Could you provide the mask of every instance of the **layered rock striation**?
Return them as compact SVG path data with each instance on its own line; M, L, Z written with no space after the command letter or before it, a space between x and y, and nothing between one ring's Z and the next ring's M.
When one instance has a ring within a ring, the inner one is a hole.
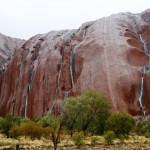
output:
M0 35L0 63L1 67L7 63L7 68L0 73L0 115L2 116L9 112L15 115L19 115L27 117L34 117L44 115L49 111L53 111L57 104L63 102L66 97L78 95L89 89L93 89L104 93L112 100L112 111L128 112L134 116L148 116L150 113L150 75L149 71L150 63L149 57L150 49L150 9L149 9L139 14L125 13L117 14L91 22L84 23L79 29L75 30L52 31L48 33L35 36L26 41L10 38Z

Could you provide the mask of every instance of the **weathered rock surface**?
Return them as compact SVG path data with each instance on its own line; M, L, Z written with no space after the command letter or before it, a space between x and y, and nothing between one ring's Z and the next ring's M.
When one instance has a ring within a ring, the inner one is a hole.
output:
M56 101L61 99L62 101L69 95L74 96L82 93L88 89L93 89L105 93L112 101L113 106L112 111L126 111L135 116L141 115L143 110L148 116L150 113L150 82L149 63L150 41L150 9L149 9L140 14L121 13L83 24L78 30L74 30L52 31L46 34L37 35L26 41L10 39L0 35L0 55L2 54L1 62L1 66L8 59L7 55L12 56L8 64L7 69L2 72L0 76L0 115L4 115L9 112L18 115L31 117L40 116L45 114L52 109ZM140 71L142 66L146 66L146 71ZM148 52L145 52L145 46L147 46ZM143 77L143 84L141 85L141 77ZM140 90L141 86L144 89Z
M11 59L12 56L13 58L14 53L16 48L20 46L22 42L23 44L24 40L17 39L15 38L11 38L6 36L2 34L0 34L0 74L4 72L4 71L7 67L7 66Z

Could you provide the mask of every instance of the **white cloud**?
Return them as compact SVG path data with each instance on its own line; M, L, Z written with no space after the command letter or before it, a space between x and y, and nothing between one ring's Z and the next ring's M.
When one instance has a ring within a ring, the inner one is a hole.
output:
M112 0L0 0L0 33L15 37L22 38L28 38L36 34L47 32L51 30L56 30L67 29L78 28L83 22L95 20L109 15L114 13L123 12L129 11L134 13L138 13L147 9L150 4L149 0Z

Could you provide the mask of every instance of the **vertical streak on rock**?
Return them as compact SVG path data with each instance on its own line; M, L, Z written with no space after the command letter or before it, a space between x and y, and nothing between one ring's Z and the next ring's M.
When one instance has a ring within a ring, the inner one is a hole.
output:
M145 67L144 65L141 69L142 77L141 76L140 89L140 96L139 101L142 113L144 121L145 119L146 121L146 114L144 108L144 75L147 73L148 69L147 64ZM146 44L141 35L140 36L140 40L143 44L143 49L145 54L148 55L149 54L147 45Z
M57 87L55 97L55 101L58 97L59 92L60 84L61 75L64 63L62 59L60 70L58 76L57 83Z
M64 94L64 101L67 97L68 99L69 93L69 91L65 91Z
M23 80L21 78L23 77L23 73L25 72L23 72L25 68L25 64L26 62L22 59L24 58L21 58L21 62L19 66L19 72L16 82L16 90L18 90L20 81ZM13 115L15 112L16 103L17 97L16 99L17 95L16 93L14 96L15 98L13 104L14 102L13 107ZM27 98L23 98L23 101L25 99L26 102L26 99Z
M139 101L141 109L142 109L142 113L143 113L143 109L144 101L144 77L142 75L140 83L140 96Z
M143 44L144 53L146 54L150 53L148 51L148 48L146 44L141 35L140 34L140 39Z
M57 86L55 94L55 97L53 101L52 106L50 110L50 112L51 112L55 115L57 115L58 110L55 109L58 109L56 105L57 105L57 101L58 99L60 86L60 82L62 71L64 64L64 58L63 57L64 53L63 52L62 57L60 68L58 75L57 82Z
M25 108L24 113L25 111L25 119L27 117L27 113L28 101L28 95L26 95L25 100Z
M71 50L70 59L70 73L72 88L74 85L74 79L73 75L74 63L74 57L75 55L73 50Z
M61 113L60 111L61 115L62 115L64 111L64 107L66 98L68 98L69 94L69 91L64 91L64 99L62 103L61 109Z
M27 116L28 107L29 93L32 88L33 81L38 67L38 65L35 71L34 66L33 64L31 67L30 65L30 71L29 78L29 82L27 88L27 93L25 99L25 108L24 113L25 119Z

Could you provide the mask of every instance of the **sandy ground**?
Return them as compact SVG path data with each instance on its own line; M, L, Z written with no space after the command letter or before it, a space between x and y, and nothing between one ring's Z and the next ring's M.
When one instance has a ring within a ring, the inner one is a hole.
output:
M103 137L98 137L99 139L95 145L93 147L90 142L90 137L86 138L86 142L85 140L86 145L82 146L81 149L82 150L150 150L150 139L140 136L132 136L122 142L119 140L115 140L113 145L107 145L104 140ZM15 150L16 145L19 144L20 149L29 150L53 150L53 147L51 141L43 138L40 140L30 140L32 139L22 137L18 139L14 139L8 138L8 139L2 135L0 135L0 150ZM58 150L77 150L77 148L71 140L67 139L63 139L58 145Z

